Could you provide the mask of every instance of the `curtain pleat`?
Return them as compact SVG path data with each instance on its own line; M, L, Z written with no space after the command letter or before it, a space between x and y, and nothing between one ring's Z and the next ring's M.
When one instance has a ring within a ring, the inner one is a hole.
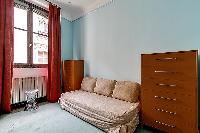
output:
M61 64L61 45L60 21L60 8L56 7L51 4L49 6L49 13L48 20L49 18L48 25L48 38L49 36L48 44L49 42L48 49L48 83L47 96L47 100L50 102L57 102L58 98L60 97L61 87L60 66Z
M0 0L0 113L5 112L3 113L7 113L11 111L10 104L11 93L12 81L12 77L13 55L13 51L14 35L13 37L14 31L14 0Z

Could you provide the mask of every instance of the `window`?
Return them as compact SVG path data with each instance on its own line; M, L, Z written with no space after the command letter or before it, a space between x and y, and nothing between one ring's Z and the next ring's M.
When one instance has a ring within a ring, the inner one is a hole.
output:
M28 11L24 10L18 8L14 8L14 28L15 26L14 33L14 63L28 63L27 60L27 12Z
M14 11L14 62L15 66L43 66L45 66L41 64L48 64L48 20L46 16L39 14L37 9L36 11L36 7L31 4L26 2L27 3L23 3L27 6L15 6Z

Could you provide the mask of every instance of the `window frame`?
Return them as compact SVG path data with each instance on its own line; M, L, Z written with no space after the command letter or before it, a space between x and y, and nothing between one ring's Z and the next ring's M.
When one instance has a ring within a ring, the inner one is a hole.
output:
M28 30L17 27L14 26L14 30L15 29L23 31L27 31L27 63L14 63L13 67L16 68L46 68L48 67L48 63L46 64L34 64L33 61L33 34L35 34L43 36L48 37L48 35L45 35L41 33L37 32L33 32L33 13L34 13L33 11L32 4L29 4L29 10L25 10L27 11L27 29ZM14 8L18 8L20 9L22 8L16 7ZM22 10L24 10L23 8Z

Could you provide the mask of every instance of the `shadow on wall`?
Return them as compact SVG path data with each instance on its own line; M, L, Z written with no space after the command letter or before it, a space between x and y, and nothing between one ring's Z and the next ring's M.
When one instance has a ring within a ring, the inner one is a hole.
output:
M89 67L88 62L84 61L84 77L90 77L91 75L89 73Z
M199 97L198 102L198 115L199 119L198 122L199 120L198 124L199 126L198 126L200 130L200 111L199 113L200 104L200 55L198 55L198 99Z

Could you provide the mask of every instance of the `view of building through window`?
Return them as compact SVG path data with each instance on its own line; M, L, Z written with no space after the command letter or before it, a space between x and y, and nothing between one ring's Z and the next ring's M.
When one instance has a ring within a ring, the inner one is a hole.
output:
M31 11L32 15L28 15L29 11L14 7L14 28L15 26L14 33L14 63L18 63L29 64L33 63L34 64L48 64L48 19L42 16L32 12ZM32 22L28 21L29 19L34 21Z
M48 62L48 19L45 18L35 13L33 13L33 33L34 31L33 36L33 63L36 64L47 64Z

